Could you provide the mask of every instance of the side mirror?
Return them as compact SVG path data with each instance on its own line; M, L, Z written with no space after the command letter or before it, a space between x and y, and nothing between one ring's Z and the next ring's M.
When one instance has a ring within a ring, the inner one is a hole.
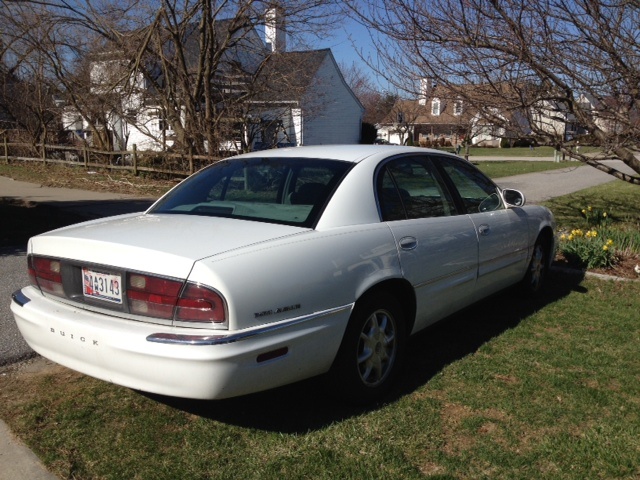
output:
M502 192L503 198L505 203L509 208L514 207L521 207L525 205L526 199L523 193L517 190L511 189L504 189Z

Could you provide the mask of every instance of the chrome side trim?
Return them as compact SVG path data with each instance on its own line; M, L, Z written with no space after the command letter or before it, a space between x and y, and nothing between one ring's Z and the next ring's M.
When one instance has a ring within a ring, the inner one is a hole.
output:
M466 267L456 271L425 281L414 286L414 289L417 290L424 287L444 281L448 279L463 276L455 285L465 283L471 281L475 281L476 279L477 265ZM469 272L473 272L473 277L465 277Z
M524 247L519 249L512 251L495 258L490 261L485 261L479 265L479 278L480 278L497 270L497 268L489 269L489 267L496 264L502 265L503 260L510 259L506 265L499 268L505 268L524 260L519 257L524 253L524 259L527 261L526 266L531 258L529 251L533 252L533 247Z
M13 301L22 307L31 301L31 299L25 295L22 291L23 290L19 290L15 292L14 292L11 297Z
M253 329L226 335L215 334L207 335L194 335L162 333L155 333L147 336L146 340L153 343L157 343L178 345L208 346L229 344L248 339L252 337L269 333L311 321L322 317L334 315L342 312L346 310L351 310L354 304L350 304L338 307L303 316L264 326Z

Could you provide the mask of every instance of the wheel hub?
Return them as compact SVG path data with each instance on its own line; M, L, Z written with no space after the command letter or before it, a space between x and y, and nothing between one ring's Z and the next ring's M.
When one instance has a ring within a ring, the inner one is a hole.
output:
M386 312L378 312L373 314L365 324L361 334L361 338L358 356L358 367L360 375L364 383L373 387L384 380L390 368L395 357L395 351L396 347L395 338L395 323Z

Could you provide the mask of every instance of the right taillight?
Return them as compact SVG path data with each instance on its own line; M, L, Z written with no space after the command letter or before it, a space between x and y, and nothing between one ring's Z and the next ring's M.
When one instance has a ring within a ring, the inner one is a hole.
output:
M226 319L224 303L220 295L216 292L204 286L189 283L187 285L178 301L176 315L176 321L200 323L202 322L209 323L223 323Z
M130 312L134 314L165 319L173 319L178 322L188 323L193 326L205 326L213 323L218 324L226 322L225 304L221 296L213 290L204 286L175 280L135 273L129 273L127 283L127 295Z
M61 264L60 260L43 257L35 256L28 256L28 272L31 283L42 291L48 293L58 296L64 296L64 291L62 283Z

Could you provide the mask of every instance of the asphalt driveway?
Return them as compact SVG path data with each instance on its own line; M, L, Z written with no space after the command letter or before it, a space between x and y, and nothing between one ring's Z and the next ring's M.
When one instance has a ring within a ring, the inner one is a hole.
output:
M502 178L495 180L501 186L516 189L524 192L528 203L539 203L560 196L569 194L587 188L616 180L612 176L589 166L574 162L567 162L567 167L559 169ZM621 162L616 160L615 166L628 173L633 171Z

